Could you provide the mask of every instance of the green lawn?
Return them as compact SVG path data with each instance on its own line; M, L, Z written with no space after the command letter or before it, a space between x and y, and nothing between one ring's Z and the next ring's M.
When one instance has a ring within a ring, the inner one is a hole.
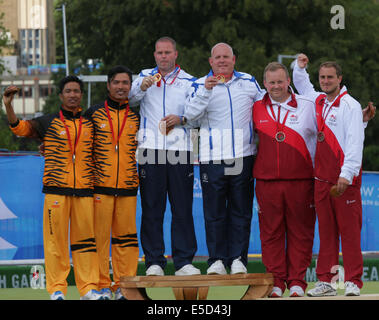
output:
M46 290L26 288L19 289L0 289L0 300L49 300L49 295ZM239 300L246 290L247 286L235 286L233 287L210 287L208 295L208 300ZM171 288L151 288L146 291L152 300L175 300L174 295ZM361 294L379 294L379 281L372 281L370 282L364 282L364 285L361 291ZM68 300L79 300L79 294L75 286L69 286L66 298ZM343 295L345 290L338 289L338 294ZM314 283L309 283L308 289L314 287ZM284 296L288 296L288 290L286 290Z

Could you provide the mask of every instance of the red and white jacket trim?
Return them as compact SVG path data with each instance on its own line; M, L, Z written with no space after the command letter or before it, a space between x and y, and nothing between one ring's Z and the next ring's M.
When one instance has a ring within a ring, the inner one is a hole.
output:
M336 97L334 101L327 101L325 93L315 91L309 79L309 76L305 69L300 68L296 63L294 68L293 77L293 81L296 88L300 93L305 95L315 101L316 105L316 115L318 126L318 131L322 129L325 137L324 141L318 141L315 158L315 178L335 184L340 176L346 179L352 184L360 186L361 180L361 175L362 159L364 139L364 127L362 111L360 103L348 94L341 96L347 90L345 86L340 90L340 95ZM322 117L327 114L323 128L322 127ZM335 103L337 99L340 99L339 103ZM331 110L327 112L332 104Z
M315 113L315 103L306 97L292 93L288 100L282 104L271 100L267 92L262 100L255 102L253 109L253 117L254 129L259 138L258 152L254 167L254 176L256 179L275 180L313 179L313 164L315 152L317 128ZM285 139L281 142L277 141L275 137L278 130L278 123L277 121L279 108L281 109L279 123L283 123L288 110L288 114L284 126L281 130L285 135ZM275 119L272 113L270 105L274 111Z

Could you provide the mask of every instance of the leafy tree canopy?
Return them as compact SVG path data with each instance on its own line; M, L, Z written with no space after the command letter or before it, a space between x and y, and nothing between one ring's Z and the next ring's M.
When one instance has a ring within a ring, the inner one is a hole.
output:
M340 63L343 69L343 80L352 96L361 102L362 106L366 106L368 101L378 102L379 88L379 63L376 56L379 51L379 4L377 0L340 0L338 4L344 8L344 29L333 29L330 22L336 13L331 13L331 8L336 4L334 0L214 0L210 1L196 0L140 0L136 1L114 0L57 0L56 7L66 2L67 27L69 46L70 66L76 67L89 59L100 59L103 63L103 69L96 71L104 74L109 67L118 64L124 64L137 73L142 69L155 66L153 55L155 41L162 36L170 36L176 40L179 53L178 62L183 69L197 77L207 74L210 68L208 61L211 47L218 42L228 42L233 48L237 58L236 69L254 75L263 87L262 74L266 64L277 59L279 54L294 55L301 52L307 54L310 59L309 71L313 84L318 88L318 67L321 62L328 60L335 60ZM379 121L377 117L370 122L366 131L366 146L377 144L377 138L379 134ZM57 53L59 59L64 63L62 33L61 13L56 11L56 21L58 42ZM376 164L364 165L368 169L379 170L379 161L373 155L375 148L370 148L365 151L365 157ZM94 92L94 102L104 99L104 85ZM291 60L282 61L289 67ZM90 71L83 69L82 74Z

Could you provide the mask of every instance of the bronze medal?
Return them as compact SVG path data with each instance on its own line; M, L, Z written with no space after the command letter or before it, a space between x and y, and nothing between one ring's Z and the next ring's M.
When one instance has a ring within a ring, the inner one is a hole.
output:
M323 132L321 132L321 131L317 133L317 139L319 142L323 142L325 140L325 136Z
M275 138L278 142L283 142L285 139L285 133L282 131L280 131L276 133Z

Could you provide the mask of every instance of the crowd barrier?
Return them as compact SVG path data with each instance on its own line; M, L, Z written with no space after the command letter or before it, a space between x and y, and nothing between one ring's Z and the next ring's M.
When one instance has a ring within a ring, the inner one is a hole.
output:
M42 225L44 195L42 193L43 157L35 156L1 156L0 161L0 260L43 259L43 240ZM379 251L379 173L363 172L361 192L363 205L362 237L361 241L362 251ZM198 248L196 256L208 256L206 244L202 204L202 196L199 172L199 167L195 164L194 181L194 191L193 212ZM259 234L259 228L256 199L254 197L253 220L252 218L249 254L261 254L261 244ZM164 222L165 255L171 256L171 242L170 231L171 215L169 201L167 207ZM139 232L141 221L141 208L140 199L138 193L137 210L137 229ZM318 228L316 223L313 252L317 254L319 247ZM140 256L143 256L143 251L140 245Z

